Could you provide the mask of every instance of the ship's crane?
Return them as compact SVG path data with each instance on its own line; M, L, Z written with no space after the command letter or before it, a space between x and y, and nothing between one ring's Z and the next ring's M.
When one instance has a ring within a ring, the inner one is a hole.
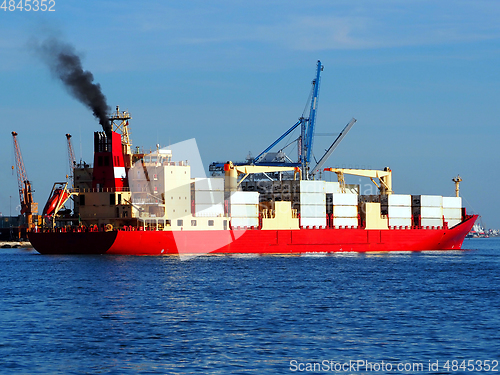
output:
M25 215L27 228L31 230L34 226L33 219L33 214L36 214L38 211L38 204L33 201L32 188L30 181L28 179L23 160L21 152L17 139L18 134L16 132L12 132L14 147L15 154L16 168L18 180L18 186L21 209L21 214Z
M344 174L355 175L355 176L366 177L370 178L373 183L379 188L381 195L388 195L393 193L392 186L392 170L386 166L383 171L379 170L352 169L334 168L325 168L324 171L336 172L340 186L342 192L345 192L345 185ZM375 178L379 180L380 186L375 180Z
M272 166L244 165L235 165L232 161L228 161L224 166L226 185L229 191L236 191L238 186L251 174L269 173L278 172L294 172L294 179L298 173L300 176L301 172L300 167ZM243 174L244 176L238 182L238 177Z
M67 177L68 181L71 181L71 185L73 185L74 170L76 163L76 161L74 151L72 146L71 137L73 137L69 134L66 134L68 150L69 168L69 174Z

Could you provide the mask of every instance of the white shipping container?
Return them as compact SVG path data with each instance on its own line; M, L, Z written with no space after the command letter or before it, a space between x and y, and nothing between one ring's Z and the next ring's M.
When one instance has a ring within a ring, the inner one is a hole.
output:
M443 215L445 218L446 219L457 219L461 220L462 216L462 209L460 208L443 208Z
M423 218L442 218L443 214L443 210L440 206L438 207L421 207L420 210L420 216Z
M412 200L411 195L394 194L390 194L389 196L388 194L388 205L391 206L411 206Z
M448 220L444 220L448 223L448 228L451 228L460 223L461 223L461 220L457 219L446 219Z
M423 207L442 207L443 201L442 196L430 195L420 195L420 206Z
M313 226L320 227L326 227L326 217L320 218L301 217L300 220L300 226L304 227L304 228L308 226L312 228Z
M336 217L334 217L332 221L333 226L338 227L353 227L357 228L358 226L358 219L356 218Z
M259 223L259 219L257 218L236 218L232 217L231 222L232 228L241 227L247 227L249 228L253 226L254 227L258 227Z
M412 214L412 210L411 206L388 206L388 215L389 217L398 218L411 218Z
M257 205L253 205L247 204L249 205L241 204L232 204L231 207L231 217L238 217L243 218L247 217L251 218L258 217L259 211L259 206Z
M195 204L195 215L198 216L210 216L212 217L223 216L224 212L224 208L223 204Z
M301 217L307 217L311 218L326 217L326 206L324 205L301 205L300 207L300 211Z
M310 204L317 205L326 204L326 194L324 193L307 193L301 192L299 197L300 201L301 204L310 205Z
M325 181L313 181L301 180L300 183L300 192L311 193L315 193L313 192L320 193L325 193Z
M195 191L195 204L216 204L220 203L223 204L224 200L224 192L222 191Z
M325 182L325 192L328 193L336 194L337 193L341 193L339 183L337 182Z
M443 202L442 207L445 208L456 208L461 209L462 207L462 198L460 197L443 197Z
M403 218L393 217L389 217L388 221L388 225L391 227L411 227L412 225L412 219L410 218Z
M224 178L195 178L195 191L224 191Z
M435 218L422 218L421 221L421 226L426 227L426 226L433 227L431 226L438 227L442 227L443 225L443 219Z
M259 193L257 192L251 192L238 191L231 193L230 200L231 205L236 204L258 204L259 202Z
M333 199L332 202L334 206L338 206L342 205L351 206L358 205L358 195L356 194L341 193L339 194L332 194Z
M342 218L357 218L358 214L358 207L356 206L333 206L333 217Z

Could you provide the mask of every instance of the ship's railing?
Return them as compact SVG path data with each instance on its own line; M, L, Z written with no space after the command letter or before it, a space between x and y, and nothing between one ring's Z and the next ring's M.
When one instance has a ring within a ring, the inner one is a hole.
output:
M162 199L160 198L145 198L135 197L132 199L132 203L135 205L159 205L164 206L164 203Z
M118 187L114 188L104 187L106 188L103 187L99 188L93 188L89 189L81 188L77 188L69 189L70 192L79 193L87 193L104 192L108 193L119 192L130 192L130 188L128 187Z
M110 224L103 224L99 226L95 225L85 226L86 225L76 226L69 226L50 228L44 228L38 227L31 230L31 232L38 233L82 233L95 232L128 231L156 231L163 230L163 226L169 227L169 224L161 224L157 226L145 223L147 225L132 226L134 225L126 225L118 227L115 227Z
M147 166L149 165L160 166L189 166L189 162L188 160L182 161L161 161L153 160L147 159L149 160L143 160L143 164Z

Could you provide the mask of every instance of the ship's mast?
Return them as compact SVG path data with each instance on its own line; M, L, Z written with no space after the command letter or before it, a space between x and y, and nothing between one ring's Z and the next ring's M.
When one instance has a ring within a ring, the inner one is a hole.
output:
M124 111L120 112L119 106L116 106L116 112L114 112L109 116L109 120L112 126L113 131L115 132L119 131L121 134L123 152L125 159L126 167L130 169L131 157L131 145L132 145L130 137L129 122L131 116L128 111Z

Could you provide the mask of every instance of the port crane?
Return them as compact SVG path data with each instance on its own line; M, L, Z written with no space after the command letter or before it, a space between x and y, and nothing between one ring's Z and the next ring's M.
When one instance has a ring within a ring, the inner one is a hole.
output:
M249 158L246 162L240 163L235 162L234 165L246 165L282 167L289 167L300 168L301 172L301 179L309 180L315 178L321 174L323 165L350 130L356 121L356 119L352 119L344 128L339 135L321 158L314 168L311 168L311 162L313 158L312 152L315 133L315 127L319 96L320 76L324 68L320 60L318 59L315 77L312 82L309 107L309 115L307 116L303 113L297 122L258 155L254 158ZM300 134L296 140L298 153L297 161L294 161L283 152L284 148L288 147L291 143L282 148L277 152L269 152L296 129L300 128ZM215 162L208 167L211 172L217 172L222 171L225 163Z
M18 187L21 209L20 213L25 216L28 230L34 229L35 224L33 221L33 215L38 213L38 204L33 201L33 194L31 183L28 179L23 160L20 147L17 139L18 133L12 132L15 155L16 168L18 181Z
M66 134L68 151L69 167L69 173L67 177L68 181L72 181L74 176L74 169L76 164L76 160L71 140L71 134ZM73 185L73 182L70 183Z

